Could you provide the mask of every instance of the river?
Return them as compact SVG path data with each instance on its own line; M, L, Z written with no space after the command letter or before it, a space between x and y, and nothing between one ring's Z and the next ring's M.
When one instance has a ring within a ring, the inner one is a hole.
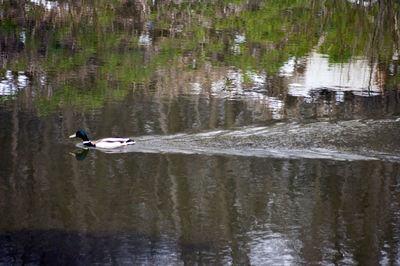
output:
M400 48L399 5L394 1L260 1L246 0L224 1L125 1L14 0L0 2L0 265L349 265L400 265ZM67 137L79 129L85 130L90 138L129 137L136 141L135 145L111 150L87 149L78 141Z

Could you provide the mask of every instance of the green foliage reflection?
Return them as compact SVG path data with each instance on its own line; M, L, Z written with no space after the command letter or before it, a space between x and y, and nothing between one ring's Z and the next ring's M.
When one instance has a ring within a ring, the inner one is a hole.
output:
M34 3L16 2L1 5L5 15L0 24L2 41L20 48L15 48L5 68L19 71L49 73L47 81L55 86L50 98L35 98L37 106L44 113L62 103L85 106L85 109L101 108L107 98L116 96L121 98L128 93L134 83L148 83L159 67L173 67L187 71L198 71L198 66L207 60L214 65L234 66L243 70L261 71L270 76L276 75L282 65L291 57L302 58L315 49L328 56L331 63L346 62L357 56L367 57L373 62L379 63L383 70L398 69L398 60L392 60L399 49L399 27L394 23L399 21L399 3L381 1L356 4L346 1L320 1L288 0L246 1L236 0L232 1L188 1L178 4L169 1L138 4L119 1L93 1L67 4L58 1L58 8L50 11ZM196 59L196 67L177 64L178 59L184 57ZM398 86L400 77L397 70L391 74L387 83L394 87ZM139 44L142 38L148 38L151 44ZM116 83L119 91L113 92ZM21 45L21 33L25 36ZM40 74L33 73L34 78Z

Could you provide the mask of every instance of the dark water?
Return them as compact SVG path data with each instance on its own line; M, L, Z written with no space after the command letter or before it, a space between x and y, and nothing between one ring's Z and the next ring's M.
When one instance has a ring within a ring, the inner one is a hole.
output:
M115 1L0 1L0 265L188 265L205 264L230 265L400 265L400 45L399 4L395 1ZM86 149L67 137L81 127L94 139L109 136L134 137L136 145L110 151Z

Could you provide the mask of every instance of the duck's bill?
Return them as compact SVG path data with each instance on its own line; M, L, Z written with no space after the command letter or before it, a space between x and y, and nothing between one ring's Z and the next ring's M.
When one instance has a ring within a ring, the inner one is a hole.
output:
M69 136L69 138L75 138L76 136L76 134L72 134L74 135Z

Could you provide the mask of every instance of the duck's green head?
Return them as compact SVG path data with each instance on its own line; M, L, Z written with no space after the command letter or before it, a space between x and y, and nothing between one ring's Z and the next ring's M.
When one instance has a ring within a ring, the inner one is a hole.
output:
M79 130L74 134L69 137L72 138L76 138L74 137L80 138L84 141L89 141L89 139L85 132L83 130Z

